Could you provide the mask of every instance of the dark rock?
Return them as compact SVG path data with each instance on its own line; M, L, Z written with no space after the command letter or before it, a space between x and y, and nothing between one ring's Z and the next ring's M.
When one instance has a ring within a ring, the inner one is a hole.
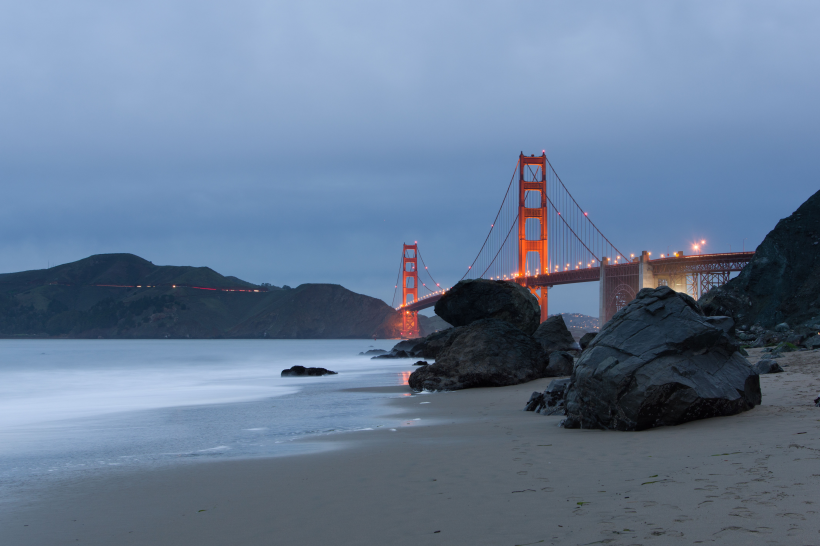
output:
M788 324L784 322L784 323L777 324L775 327L775 331L778 332L788 332L790 329Z
M281 373L281 377L290 377L313 376L335 375L338 373L324 368L311 367L297 366L299 365L283 370Z
M820 394L814 401L816 407L820 407Z
M579 350L580 346L576 343L568 329L561 315L553 315L538 326L533 336L542 346L546 354L550 354L555 351Z
M756 363L753 367L754 370L758 375L774 373L779 373L784 371L782 367L774 360L770 359L763 359Z
M436 359L441 351L450 346L455 339L463 332L463 327L457 327L448 329L434 333L419 341L412 349L413 356L429 359Z
M414 356L403 350L398 350L398 351L394 349L390 352L385 354L375 356L370 359L390 359L407 358L411 358Z
M364 352L360 352L359 355L367 356L374 355L379 355L388 353L388 351L381 349L371 349Z
M539 343L508 322L495 319L482 319L462 328L462 332L452 342L449 346L441 351L435 363L415 370L409 378L409 385L414 391L431 390L455 390L468 388L513 385L544 377L547 361Z
M430 364L426 361L418 361L413 364L415 366L426 366Z
M811 349L815 349L820 348L820 335L816 334L810 337L803 343L805 347Z
M675 292L666 286L656 289L642 289L634 301L614 315L575 364L566 396L567 416L564 426L568 428L595 428L625 430L641 430L653 427L678 424L697 419L734 414L750 409L761 401L759 378L745 358L738 353L736 342L721 329L709 324L699 307L691 297Z
M480 319L496 319L508 322L530 336L535 332L540 322L540 309L537 299L525 288L513 282L477 279L461 281L448 291L435 305L435 314L454 326L466 326Z
M820 240L820 190L807 200L789 218L781 219L759 246L749 264L733 279L723 286L711 289L699 302L707 315L730 315L741 325L750 325L758 323L768 329L785 322L794 327L798 325L814 325L820 303L820 253L817 245Z
M533 411L545 415L561 415L565 414L564 395L570 380L569 378L553 380L548 386L544 393L534 392L531 397L526 406L524 411Z
M572 372L574 359L572 354L564 351L554 351L549 356L549 362L545 372L545 376L550 377L569 376Z
M734 329L735 321L731 317L725 316L710 316L705 318L707 323L713 326L721 329L725 332L730 335L734 335Z
M585 350L591 341L596 337L597 333L593 332L588 332L582 336L579 341L579 345L581 350Z

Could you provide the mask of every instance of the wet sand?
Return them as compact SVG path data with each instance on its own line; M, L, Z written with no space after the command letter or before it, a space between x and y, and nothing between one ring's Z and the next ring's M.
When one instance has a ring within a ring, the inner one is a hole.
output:
M531 392L544 389L549 379L512 387L398 397L390 403L403 411L405 426L310 439L333 444L340 449L293 457L209 463L108 477L53 488L27 505L0 513L0 543L12 545L90 544L95 545L391 545L678 544L820 544L820 410L812 402L820 388L820 352L784 355L787 373L762 376L763 405L740 415L633 433L559 429L560 417L546 417L521 411Z

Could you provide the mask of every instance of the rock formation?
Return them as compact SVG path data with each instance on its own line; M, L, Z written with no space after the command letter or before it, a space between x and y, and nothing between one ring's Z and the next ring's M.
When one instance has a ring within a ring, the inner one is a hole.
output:
M545 372L545 377L554 377L569 376L572 372L574 360L573 355L565 351L554 351L549 356L549 362Z
M563 318L561 315L553 315L539 325L533 334L533 336L542 346L547 355L555 351L560 351L579 350L580 346L575 341L567 327Z
M754 372L760 375L774 373L779 373L784 371L782 367L775 360L771 359L762 359L753 366Z
M517 384L544 377L547 361L539 343L507 321L495 319L482 319L460 328L460 333L452 339L451 343L439 353L435 363L421 367L410 374L409 385L414 390L454 390L478 387L491 387Z
M494 319L506 321L528 335L533 334L539 326L540 318L540 308L536 298L525 288L513 282L477 279L461 281L448 291L435 305L435 313L447 322L455 327L468 325L480 319Z
M740 274L723 286L710 290L699 302L707 315L730 315L740 326L749 327L757 324L769 330L786 321L782 329L803 327L816 330L815 326L820 323L820 190L805 202L789 217L781 220L758 247L753 258Z
M338 373L324 368L316 367L306 367L298 365L284 370L281 373L281 377L290 377L313 376L335 375Z
M591 341L596 337L597 333L593 332L589 332L584 334L579 341L579 345L582 351L585 350Z
M595 428L625 430L639 430L666 425L673 425L697 419L734 414L750 409L761 401L759 378L748 362L737 351L738 346L723 329L710 324L694 300L667 287L640 290L636 299L616 314L590 344L575 365L566 396L567 416L564 426L568 428Z
M565 410L564 397L566 389L570 381L569 378L553 380L543 393L534 392L531 397L526 406L524 411L533 411L542 415L565 415Z

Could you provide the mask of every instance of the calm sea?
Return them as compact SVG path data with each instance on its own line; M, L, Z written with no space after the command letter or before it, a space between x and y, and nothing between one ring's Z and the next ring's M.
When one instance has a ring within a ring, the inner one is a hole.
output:
M292 440L307 436L403 425L398 416L391 418L385 401L400 394L349 392L344 388L403 385L412 368L410 360L372 360L357 353L373 348L389 349L396 341L327 340L0 340L0 498L10 499L39 486L63 479L73 480L123 469L231 458L286 455L317 448L315 444L294 444ZM340 375L304 378L280 378L281 370L296 365L325 367Z

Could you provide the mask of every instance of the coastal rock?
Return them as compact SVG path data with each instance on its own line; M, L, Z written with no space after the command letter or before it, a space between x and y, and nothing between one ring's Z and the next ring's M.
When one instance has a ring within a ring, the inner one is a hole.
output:
M525 288L513 282L481 279L460 281L435 304L435 314L454 326L466 326L478 320L487 319L496 319L508 322L528 335L534 334L540 322L540 309L537 299Z
M393 349L388 353L375 356L370 359L388 359L407 358L411 358L414 356L404 350L397 350Z
M533 336L542 346L546 354L550 354L555 351L562 351L577 350L581 348L575 341L567 327L563 318L561 315L553 315L538 326Z
M721 329L728 334L733 335L735 322L731 317L725 316L709 316L704 318L707 323L713 326Z
M324 368L316 367L306 367L297 365L285 370L281 371L281 377L290 377L313 376L335 375L338 373Z
M773 359L763 359L756 363L753 368L756 373L760 375L765 374L775 373L779 373L784 371L782 367Z
M588 332L582 336L579 341L579 345L582 351L585 350L591 341L596 337L597 333L593 332Z
M533 411L542 415L564 415L565 411L564 396L570 380L569 378L553 380L543 393L534 392L531 397L526 406L524 411Z
M573 355L565 351L554 351L549 356L549 362L545 372L545 376L552 377L569 376L572 372L574 360Z
M482 319L464 327L462 333L454 338L451 344L440 353L435 363L418 369L410 375L409 385L414 391L454 390L479 387L491 387L518 384L545 376L546 360L540 345L530 336L505 321L494 319Z
M436 359L442 350L450 346L455 339L463 332L463 327L459 327L448 329L434 333L420 340L412 349L412 355L427 359Z
M426 361L418 361L413 364L415 366L426 366L430 364Z
M793 328L803 333L806 325L815 325L820 304L820 253L817 245L820 241L820 190L807 200L788 218L780 220L759 246L748 265L743 268L739 275L722 286L711 289L699 302L707 315L731 315L739 325L750 326L757 323L764 328Z
M381 349L371 349L364 352L360 352L359 355L362 356L366 356L379 355L388 353L388 351Z
M759 378L746 359L737 352L738 345L721 329L709 323L694 300L667 287L655 289L642 289L634 300L614 316L592 342L575 365L566 396L567 416L564 426L568 428L593 428L623 430L638 430L667 425L674 425L697 419L735 414L752 408L761 401Z

